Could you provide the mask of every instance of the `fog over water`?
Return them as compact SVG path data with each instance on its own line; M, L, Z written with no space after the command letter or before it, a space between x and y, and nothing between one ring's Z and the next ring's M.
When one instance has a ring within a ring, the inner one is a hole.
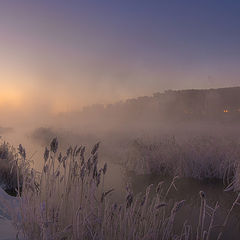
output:
M61 151L65 152L69 146L82 145L86 146L89 151L95 143L101 141L99 161L111 163L112 168L109 172L109 179L116 184L118 188L122 184L123 174L122 167L128 161L129 153L132 147L134 141L139 139L146 143L157 143L161 138L176 137L180 143L188 139L204 136L207 137L225 137L239 143L239 139L240 127L238 121L239 117L238 106L238 102L225 97L221 94L232 96L238 94L239 88L227 88L221 90L177 91L167 92L150 96L141 97L107 105L94 105L84 108L80 111L55 114L43 110L28 112L18 113L10 113L2 119L0 133L3 139L16 147L21 144L26 148L27 156L34 161L34 168L41 169L43 162L43 155L45 147L50 145L49 144L54 137L58 137ZM226 107L229 112L224 113ZM188 98L192 95L192 100Z
M175 175L179 176L176 186L177 190L169 191L169 209L177 201L186 200L187 204L177 221L176 229L186 216L197 226L199 211L199 190L204 191L211 206L218 200L222 209L216 219L221 221L234 200L236 193L240 191L240 56L240 1L189 1L185 0L161 1L125 1L93 0L89 1L29 0L9 0L0 2L0 131L1 141L7 141L17 149L20 143L26 150L27 159L32 161L31 167L39 171L50 166L50 158L44 163L43 154L53 138L57 137L60 151L65 155L67 149L71 146L81 145L86 146L86 160L94 144L100 142L98 157L101 167L106 161L108 165L104 191L114 187L113 200L124 202L127 182L132 186L134 197L140 192L145 192L145 188L150 184L157 185L159 181L164 181L165 191ZM239 211L234 210L224 239L239 239L240 229ZM83 174L87 165L89 171L88 175L99 180L105 171L100 169L96 176L96 164L92 176L90 167L82 161L78 166ZM59 160L58 178L62 166L65 175L66 166ZM73 191L73 195L78 199L77 191ZM223 192L226 187L231 191Z
M152 96L131 100L106 107L99 105L92 106L78 112L72 112L52 115L46 112L38 113L36 110L36 115L29 116L25 119L21 117L15 116L9 121L3 122L0 132L3 138L8 141L16 147L21 143L26 148L28 157L32 157L35 169L41 169L43 162L43 154L45 146L48 146L52 138L57 136L60 144L60 148L64 153L70 145L82 144L86 146L89 151L96 142L101 141L99 156L99 160L108 163L109 167L106 180L106 189L114 188L115 191L113 195L116 201L124 200L125 194L126 181L130 181L135 193L143 192L148 185L154 183L155 185L160 181L164 181L166 185L165 188L170 184L171 178L153 175L130 175L126 178L124 168L122 164L127 160L129 150L135 140L140 139L147 143L153 143L157 142L162 138L166 138L175 136L179 142L198 137L224 137L240 144L240 126L237 120L239 116L235 114L236 107L226 103L222 108L220 103L220 113L215 115L203 116L203 119L196 119L194 114L198 113L200 106L195 102L194 106L190 106L186 102L184 96L182 102L178 101L181 111L171 112L159 110L159 114L155 111L159 106L155 104L161 102L159 98L153 100ZM197 224L199 209L199 198L198 191L204 190L208 198L208 202L211 206L220 201L221 209L217 216L217 221L221 222L235 197L234 193L223 193L224 188L220 180L210 184L191 179L184 178L179 180L176 184L178 191L172 191L169 198L173 201L185 199L187 203L182 215L177 217L176 227L188 216L189 220ZM231 228L228 228L224 236L227 238L236 239L240 231L239 220L238 215L239 211L235 211L230 220ZM168 104L172 102L175 98L173 94L164 104L164 108L160 103L160 108L168 109ZM224 111L227 106L231 115L226 116ZM194 108L196 112L191 114L183 111L193 111ZM218 104L212 103L215 109ZM205 107L208 109L208 103Z

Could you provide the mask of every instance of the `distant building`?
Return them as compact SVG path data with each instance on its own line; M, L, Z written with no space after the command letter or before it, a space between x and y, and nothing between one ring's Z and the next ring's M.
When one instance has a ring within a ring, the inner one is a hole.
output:
M230 88L211 89L205 90L190 90L168 91L164 93L161 97L163 101L159 100L160 105L164 106L164 113L167 118L171 118L171 117L183 119L215 120L235 120L240 119L240 87L232 87Z

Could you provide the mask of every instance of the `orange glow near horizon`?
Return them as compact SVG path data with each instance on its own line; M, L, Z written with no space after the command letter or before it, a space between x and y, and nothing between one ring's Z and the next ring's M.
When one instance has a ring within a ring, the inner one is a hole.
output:
M23 99L23 97L21 91L13 88L4 88L0 90L0 107L4 109L9 107L14 108L19 108L21 106ZM6 110L8 110L7 108Z

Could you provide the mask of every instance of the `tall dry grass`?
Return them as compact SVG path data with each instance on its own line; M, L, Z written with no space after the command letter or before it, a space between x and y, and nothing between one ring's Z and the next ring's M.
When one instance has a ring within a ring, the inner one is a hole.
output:
M149 186L144 194L134 196L130 188L126 187L126 197L124 202L120 203L115 202L111 197L111 193L113 189L106 190L104 186L104 179L107 172L107 166L106 164L100 168L98 164L98 153L99 143L94 146L87 158L85 155L85 147L82 146L68 149L64 155L58 152L58 142L56 138L51 142L50 149L46 148L43 159L44 165L41 172L37 172L31 169L26 157L25 150L19 146L19 161L24 167L19 168L19 174L23 174L23 181L22 188L18 193L20 207L11 213L15 226L25 239L38 240L59 240L68 239L75 240L82 239L86 240L91 239L121 240L140 239L184 240L197 239L211 239L212 234L217 232L220 240L222 237L222 231L227 225L228 218L235 206L239 204L239 194L220 229L216 228L214 220L215 214L218 208L218 204L214 207L208 206L206 197L204 193L200 191L201 204L197 231L194 231L195 227L186 221L182 223L180 232L175 228L176 220L176 216L181 213L181 209L186 204L184 200L171 204L168 200L168 195L172 188L175 188L175 181L178 179L175 177L165 193L163 190L163 182L159 183L155 190L154 197L150 196L150 192L153 187Z
M18 179L20 187L22 183L22 175L18 175L18 170L22 167L20 163L16 165L15 163L18 161L17 152L17 150L12 146L8 143L4 141L3 140L0 144L0 186L8 193L12 195L16 195L17 194L16 190L18 186Z
M179 139L174 137L168 137L159 139L155 141L146 141L142 139L135 140L132 144L128 153L128 160L126 163L126 168L133 171L138 174L159 174L171 176L177 175L183 177L193 178L201 180L206 179L222 179L226 186L230 184L236 190L240 190L240 176L239 172L240 166L240 143L236 140L228 138L208 136L202 136L200 137L195 137L183 139Z

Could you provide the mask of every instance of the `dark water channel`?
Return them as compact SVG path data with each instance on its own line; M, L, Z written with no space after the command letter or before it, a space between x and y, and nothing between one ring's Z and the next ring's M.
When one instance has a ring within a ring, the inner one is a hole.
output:
M231 192L224 192L224 187L221 181L198 181L200 180L181 178L183 179L177 179L175 183L177 190L172 188L168 195L168 200L170 205L172 205L177 201L186 200L184 205L177 214L175 221L175 229L178 233L182 227L182 226L185 221L193 227L193 232L195 231L198 224L200 205L201 202L199 192L204 191L206 195L207 203L212 209L218 201L220 207L217 211L214 222L214 225L218 226L222 225L228 212L231 207L237 196L237 193ZM154 175L139 175L129 174L128 179L132 185L133 190L135 194L145 191L146 187L153 183L152 191L154 194L155 188L160 181L164 181L163 187L165 192L171 183L172 178L163 177ZM240 206L235 206L231 214L224 232L222 239L227 240L240 240ZM220 229L220 227L216 227L212 232L211 239L216 239ZM210 217L206 215L206 229L209 223Z

